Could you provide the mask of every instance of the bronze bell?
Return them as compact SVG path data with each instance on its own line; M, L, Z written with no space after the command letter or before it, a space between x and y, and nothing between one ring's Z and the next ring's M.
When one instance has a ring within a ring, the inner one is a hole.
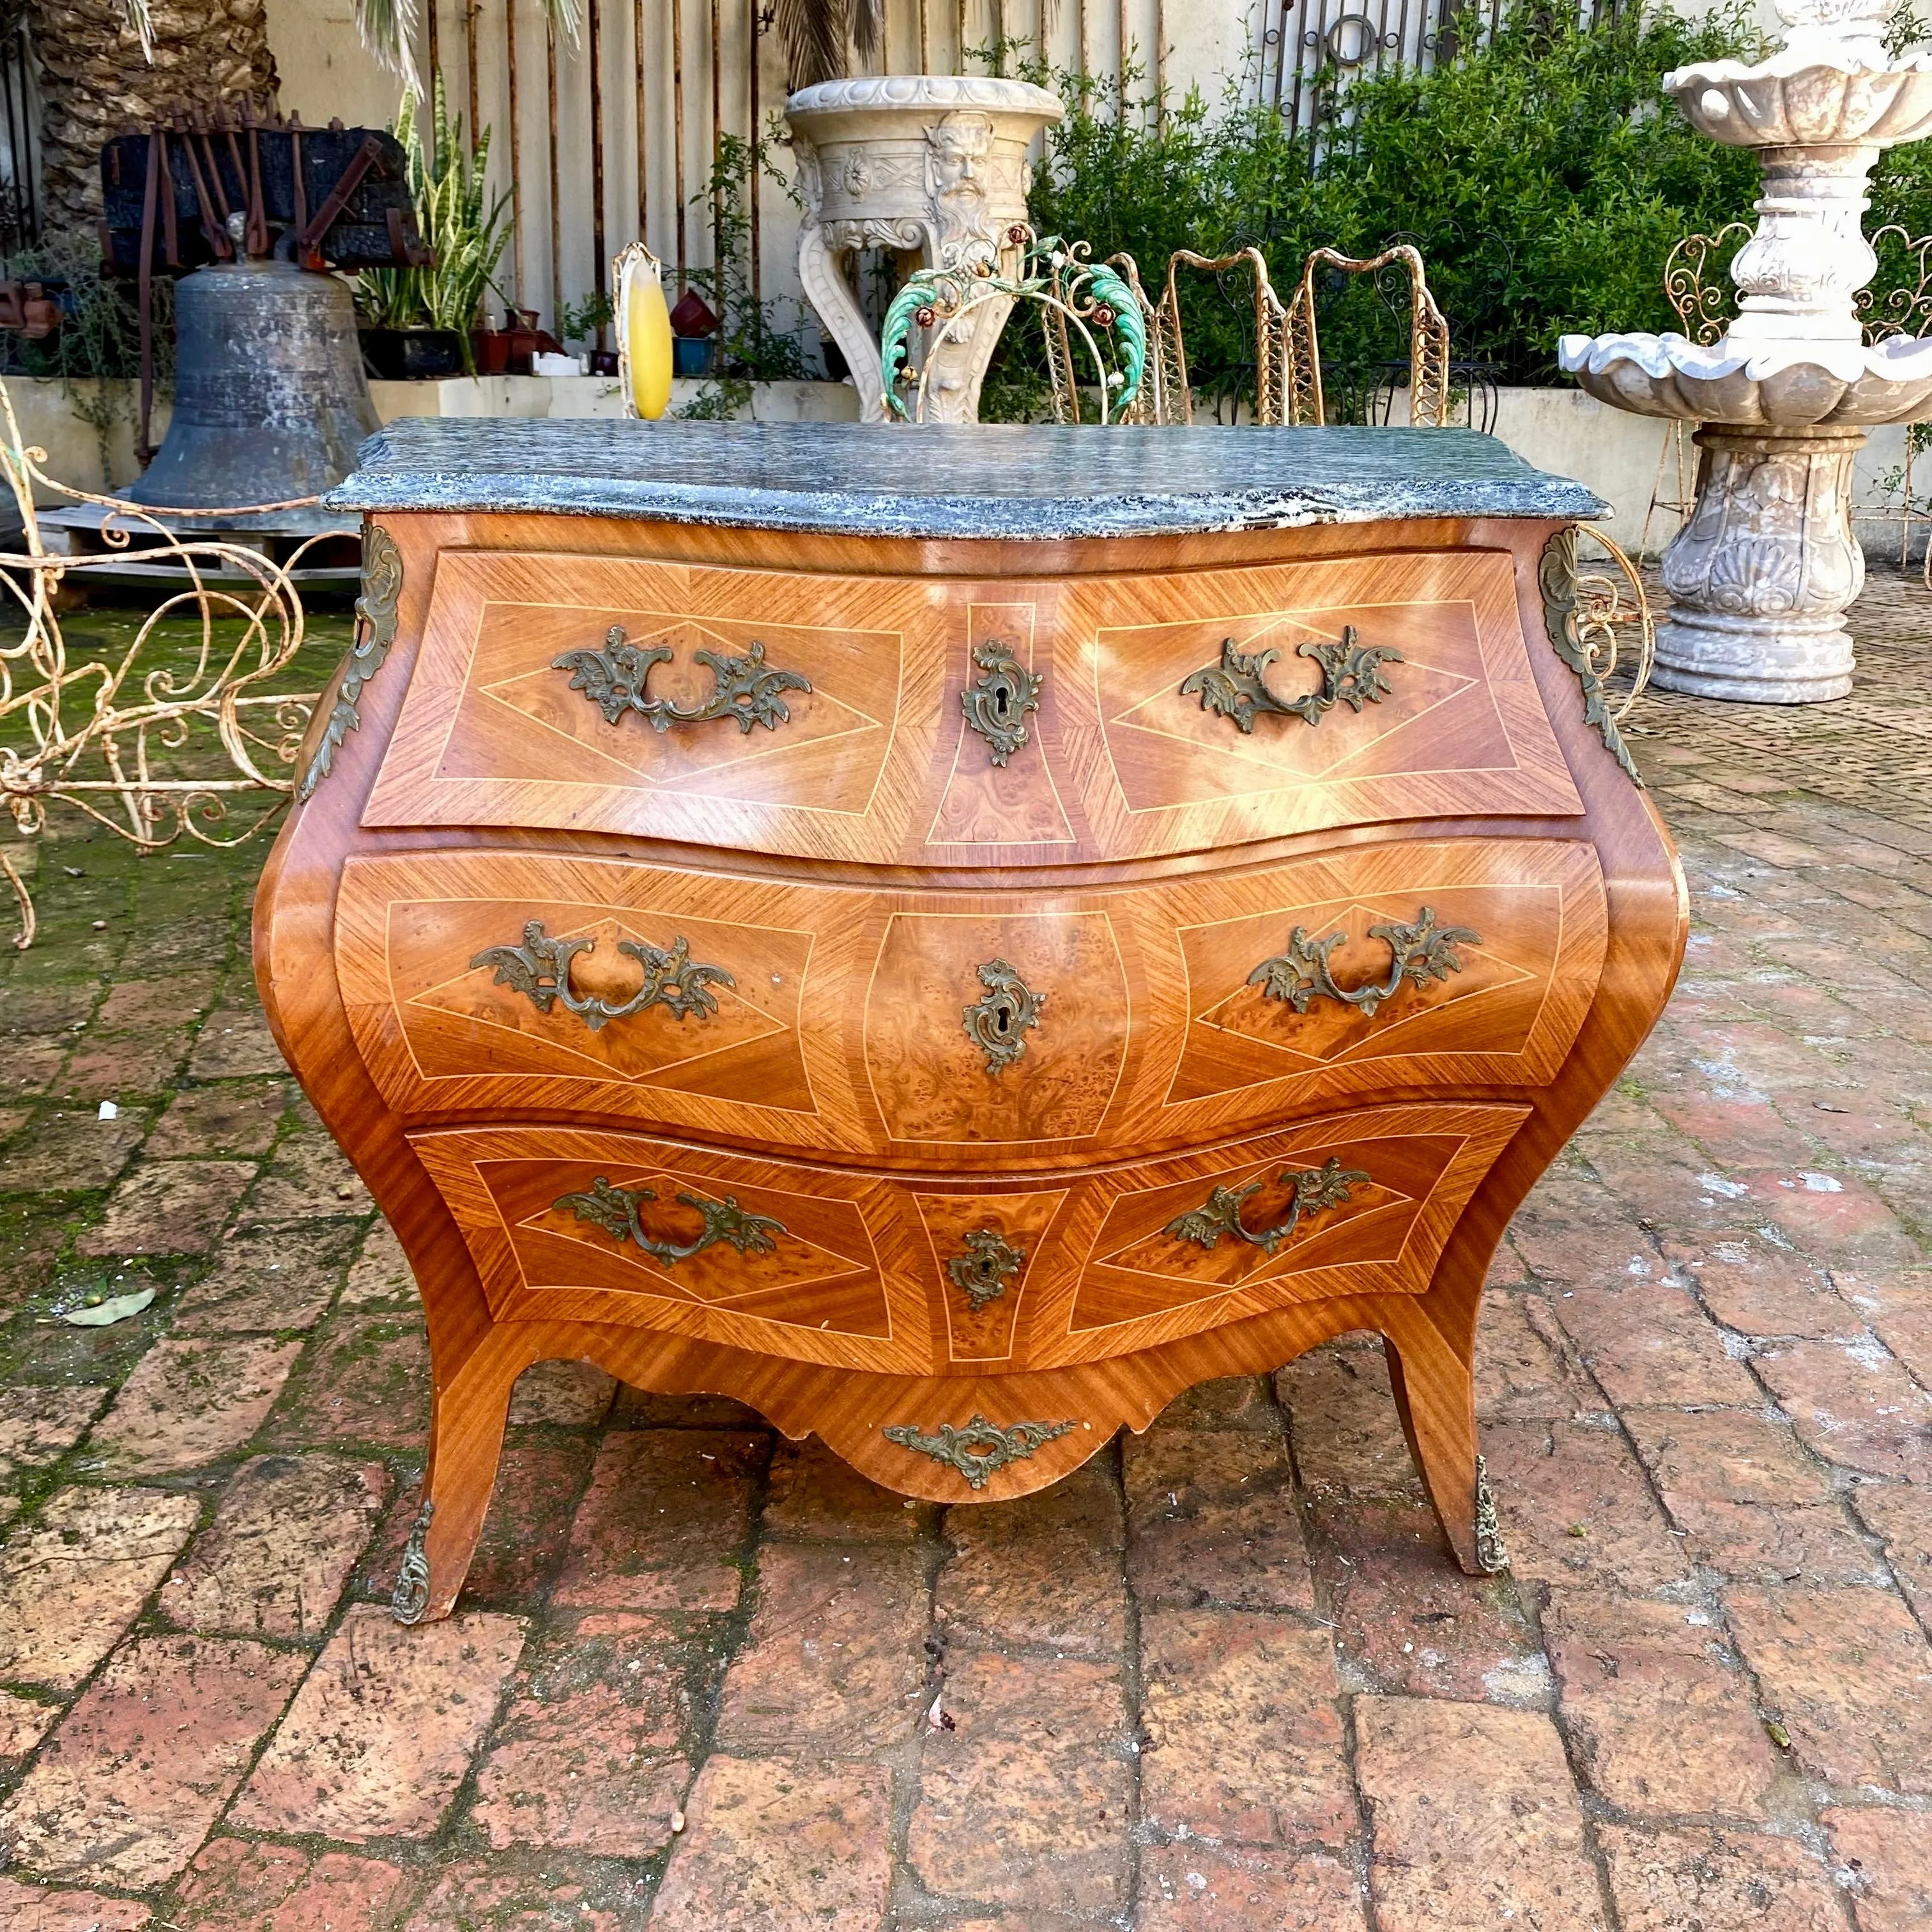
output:
M134 502L187 508L238 507L314 496L349 474L360 443L380 427L362 367L350 290L335 275L308 272L287 261L242 259L204 267L181 279L176 287L176 363L172 414L164 440L147 470L122 493ZM317 529L344 520L316 512Z

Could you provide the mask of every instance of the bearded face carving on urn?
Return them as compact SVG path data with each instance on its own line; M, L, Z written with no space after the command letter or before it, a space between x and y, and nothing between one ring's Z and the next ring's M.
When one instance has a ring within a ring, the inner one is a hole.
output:
M996 242L1009 226L1026 220L1030 142L1064 112L1056 95L1026 82L977 76L874 76L825 82L795 93L786 107L806 213L800 232L799 274L808 300L844 355L859 392L862 420L884 423L889 413L879 371L876 324L860 301L845 258L856 250L891 249L904 268L941 266L948 251ZM925 346L932 361L929 414L934 421L974 421L981 383L1010 305L994 301L950 325Z

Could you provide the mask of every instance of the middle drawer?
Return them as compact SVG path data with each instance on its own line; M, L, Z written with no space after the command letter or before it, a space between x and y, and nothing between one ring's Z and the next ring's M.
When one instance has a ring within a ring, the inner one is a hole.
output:
M1605 895L1594 852L1578 842L1486 839L1393 842L1289 862L1109 887L976 892L881 890L521 851L441 852L350 859L337 907L336 967L357 1042L386 1100L410 1119L552 1112L640 1123L734 1144L842 1153L929 1167L937 1157L981 1168L1158 1150L1283 1118L1330 1100L1451 1086L1538 1087L1555 1076L1594 994L1605 947Z

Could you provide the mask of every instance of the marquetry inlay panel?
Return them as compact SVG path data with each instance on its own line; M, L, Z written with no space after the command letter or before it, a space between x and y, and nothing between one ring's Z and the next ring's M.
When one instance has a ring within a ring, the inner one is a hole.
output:
M1469 812L1576 814L1580 806L1536 694L1505 553L1383 554L1322 565L1052 582L793 576L613 560L457 551L440 557L429 622L394 736L362 818L365 824L515 825L633 834L796 856L968 865L1049 862L1189 850L1339 824ZM718 688L715 663L751 652L810 686L777 692L785 715L743 728L733 718L656 725L635 710L610 718L558 659L604 650L614 626L635 650L668 652L645 680L650 699L694 711ZM1285 699L1321 688L1322 674L1300 648L1345 636L1400 654L1381 666L1387 695L1318 716L1261 715L1246 732L1181 687L1226 650L1278 654L1265 677ZM1039 682L1022 742L997 763L964 704L999 651Z
M348 862L338 911L337 958L351 1026L378 1084L408 1115L573 1109L772 1148L870 1156L909 1168L998 1146L1013 1162L1089 1160L1098 1146L1129 1154L1228 1134L1334 1098L1460 1080L1522 1088L1547 1081L1573 1041L1596 986L1606 934L1603 886L1592 848L1570 841L1466 841L1375 845L1286 865L1048 896L892 892L502 850L358 858ZM593 1027L558 1000L544 1010L488 962L535 922L550 939L590 942L568 964L574 994L621 1007L641 982L641 965L620 946L673 949L730 978L710 983L712 1012L676 1012L662 1003ZM1387 978L1390 948L1372 932L1427 908L1444 925L1470 933L1444 977L1404 983L1372 1012L1319 997L1300 1012L1251 981L1295 932L1344 939L1327 955L1335 982L1348 989ZM1011 1063L992 1071L963 1015L986 998L982 965L1007 964L1040 1000Z
M557 1316L625 1322L860 1369L895 1362L922 1372L956 1364L1041 1367L1122 1354L1296 1302L1347 1294L1423 1293L1458 1214L1526 1115L1526 1107L1490 1104L1371 1108L1190 1154L994 1192L937 1173L896 1178L767 1162L616 1135L556 1128L452 1129L418 1136L413 1144L457 1216L503 1319ZM1172 1224L1217 1189L1246 1189L1244 1222L1261 1229L1281 1212L1280 1174L1334 1161L1352 1174L1345 1202L1318 1213L1270 1252L1229 1236L1209 1248L1172 1232ZM766 1241L745 1252L720 1240L692 1257L664 1261L558 1203L586 1193L598 1181L653 1196L640 1212L645 1231L671 1245L691 1241L700 1225L694 1202L730 1202L771 1226ZM1018 1259L995 1294L976 1298L948 1270L976 1230L994 1232Z

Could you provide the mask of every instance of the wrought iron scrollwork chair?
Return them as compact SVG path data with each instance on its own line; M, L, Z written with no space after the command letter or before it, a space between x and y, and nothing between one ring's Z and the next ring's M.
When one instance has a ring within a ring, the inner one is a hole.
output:
M1449 420L1454 373L1447 323L1429 290L1422 256L1412 244L1396 244L1372 258L1352 258L1324 247L1307 256L1291 303L1280 302L1261 251L1251 247L1216 258L1181 249L1171 256L1160 299L1149 299L1132 256L1121 253L1108 259L1140 307L1146 338L1146 362L1138 394L1118 419L1124 424L1192 424L1197 401L1190 376L1180 312L1179 271L1184 268L1220 278L1245 268L1251 278L1255 349L1251 422L1257 426L1321 426L1327 420L1318 326L1317 276L1324 268L1346 274L1378 274L1394 266L1407 276L1410 296L1410 422L1415 427L1444 428ZM1598 674L1606 682L1622 661L1633 660L1631 687L1616 712L1624 716L1648 680L1654 648L1654 622L1639 572L1614 542L1586 528L1579 531L1577 632ZM1048 308L1044 317L1055 420L1080 421L1066 326L1058 309ZM1217 394L1216 418L1228 393L1224 386Z
M1245 268L1249 273L1254 349L1252 364L1232 365L1221 372L1211 393L1214 420L1238 421L1244 379L1252 376L1251 422L1259 426L1279 426L1286 422L1289 358L1288 315L1273 286L1266 262L1258 249L1250 247L1214 258L1186 249L1170 256L1150 340L1150 364L1161 372L1154 402L1166 412L1149 420L1190 423L1196 420L1196 393L1189 370L1181 319L1179 272L1184 267L1212 277L1226 295L1227 278Z
M1192 423L1195 406L1182 335L1176 269L1183 264L1219 274L1245 263L1252 268L1256 350L1255 411L1249 420L1258 424L1280 424L1280 370L1284 365L1285 313L1271 286L1264 259L1252 247L1223 257L1208 258L1183 249L1171 257L1160 300L1149 298L1134 257L1124 251L1108 257L1106 265L1118 272L1138 307L1146 339L1146 359L1138 392L1117 419L1123 424L1166 425ZM1056 422L1082 421L1074 380L1070 340L1064 317L1057 306L1047 308L1042 316L1052 411Z
M1854 301L1868 345L1895 337L1924 338L1932 331L1932 235L1912 237L1900 224L1890 224L1873 232L1870 243L1883 259L1892 245L1907 258L1909 279L1881 298L1867 288ZM1883 481L1884 500L1862 505L1853 513L1862 520L1898 521L1900 528L1900 566L1908 566L1913 525L1932 521L1932 506L1920 507L1915 503L1913 486L1916 446L1928 424L1911 422L1905 424L1904 461L1895 476L1898 500L1892 501L1893 477ZM1928 542L1922 571L1922 580L1932 589L1932 541Z
M1328 418L1318 332L1317 278L1320 270L1379 279L1391 267L1406 272L1409 296L1409 419L1412 427L1443 428L1449 421L1451 392L1450 338L1448 325L1430 290L1422 256L1412 244L1394 244L1371 258L1353 258L1326 247L1316 250L1306 258L1288 316L1288 421L1292 424L1323 424Z
M1205 407L1218 422L1244 419L1256 426L1321 425L1328 420L1318 333L1318 278L1322 273L1378 275L1394 266L1406 275L1409 296L1411 422L1418 427L1441 427L1449 419L1450 364L1448 326L1429 291L1422 257L1412 244L1400 243L1371 258L1354 258L1324 247L1307 256L1292 299L1285 304L1275 290L1264 256L1252 246L1213 258L1185 248L1170 255L1159 300L1149 298L1131 256L1110 257L1141 303L1148 343L1147 370L1136 404L1121 418L1130 424L1192 424ZM1241 299L1227 287L1229 278L1246 274L1246 304L1252 310L1252 360L1228 366L1206 382L1190 374L1181 313L1182 271L1214 278L1232 304ZM1064 343L1055 346L1049 319L1048 362L1058 420L1073 419L1066 394Z
M1695 233L1680 239L1666 260L1663 289L1678 321L1678 332L1698 345L1708 346L1721 336L1727 325L1727 302L1720 275L1738 246L1753 232L1749 224L1737 220L1712 234ZM1697 462L1689 425L1679 420L1666 432L1639 544L1639 556L1652 555L1652 529L1659 512L1687 520L1695 501Z

